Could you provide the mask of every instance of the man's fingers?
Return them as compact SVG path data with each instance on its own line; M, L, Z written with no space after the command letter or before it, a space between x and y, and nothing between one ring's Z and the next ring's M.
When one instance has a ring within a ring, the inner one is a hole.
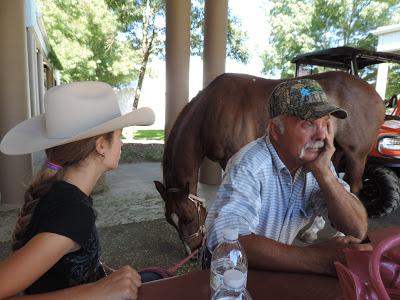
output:
M338 241L342 243L347 244L347 248L363 251L369 251L373 249L371 244L361 244L362 240L354 237L350 235L346 235L348 236L338 237L337 240Z
M364 251L372 251L373 249L372 245L370 244L349 244L348 248L355 250Z
M334 133L332 123L330 119L327 122L327 136L326 140L330 143L329 144L333 146Z
M346 235L348 236L337 237L337 240L343 243L350 244L360 244L362 240L354 237L350 235Z
M357 238L350 235L344 237L347 243L352 244L360 244L362 240Z

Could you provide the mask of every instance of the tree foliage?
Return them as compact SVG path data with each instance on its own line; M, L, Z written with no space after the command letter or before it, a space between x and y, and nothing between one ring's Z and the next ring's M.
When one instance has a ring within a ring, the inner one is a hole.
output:
M133 108L137 109L142 87L147 68L148 63L151 59L152 55L158 55L163 49L163 36L165 32L165 25L159 21L165 18L165 1L161 0L106 0L107 5L114 13L120 24L120 30L125 33L128 39L131 43L134 49L138 51L140 58L136 66L138 71L138 75L133 104Z
M228 17L227 40L227 56L232 59L243 63L247 63L249 59L249 54L245 44L247 40L247 33L241 29L241 24L239 19L228 9ZM191 10L191 35L190 39L191 45L191 54L193 55L202 56L203 52L204 36L204 23L205 17L204 4L204 0L193 0Z
M270 40L271 45L263 55L264 66L263 72L267 74L279 74L283 77L290 77L294 75L294 66L289 61L298 54L327 48L347 45L356 47L374 49L377 43L377 37L371 34L372 30L380 26L393 24L393 17L399 7L399 0L305 0L271 0L273 5L270 14L270 22L272 29Z
M120 28L127 36L133 47L140 53L141 59L136 67L139 71L133 106L135 109L138 104L140 93L148 63L154 56L165 57L164 41L165 37L165 17L166 9L164 0L105 0L108 6L114 13L120 24ZM239 21L229 13L228 22L227 53L228 57L244 62L248 61L249 55L244 45L246 34L240 30ZM191 55L202 55L203 43L204 2L204 0L192 1L191 16Z
M386 91L386 98L389 98L394 95L398 95L399 101L400 99L400 64L391 64L388 76L388 85ZM399 5L398 5L396 10L392 19L392 24L400 24L400 9Z
M118 23L116 19L109 11L103 0L39 0L38 4L42 14L51 46L62 67L61 78L63 82L67 82L83 80L100 80L115 86L130 82L135 75L134 62L138 59L130 44L119 37L117 29Z
M57 65L62 66L61 77L64 82L83 80L99 80L107 82L115 86L119 86L137 80L135 95L134 108L137 107L148 63L155 56L164 57L165 21L165 0L42 0L38 0L46 27L52 49L51 56ZM228 23L227 56L242 62L248 62L249 54L244 45L247 36L240 28L240 22L229 13ZM193 0L192 5L191 28L191 54L196 55L202 55L203 43L204 0Z

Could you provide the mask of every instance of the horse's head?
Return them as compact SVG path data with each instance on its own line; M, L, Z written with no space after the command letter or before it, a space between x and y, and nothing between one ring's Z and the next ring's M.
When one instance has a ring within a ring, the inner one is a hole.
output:
M190 194L188 184L184 189L178 188L167 188L160 182L154 181L156 188L165 202L165 213L166 219L171 225L175 227L178 232L179 236L183 243L188 254L201 247L204 235L204 224L206 216L206 210L204 206L204 200L194 195Z

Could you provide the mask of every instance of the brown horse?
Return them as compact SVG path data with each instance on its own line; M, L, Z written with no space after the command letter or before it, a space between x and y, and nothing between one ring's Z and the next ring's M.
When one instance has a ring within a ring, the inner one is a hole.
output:
M229 158L243 146L253 140L265 134L268 119L267 102L274 87L284 80L270 80L243 74L223 74L215 79L190 102L185 106L176 120L165 145L163 161L163 183L155 182L156 187L165 202L165 213L167 221L174 226L189 253L201 246L206 212L201 202L191 196L196 194L199 168L204 156L219 163L224 169ZM326 93L330 102L347 110L349 118L342 120L333 120L336 150L333 161L337 170L346 172L344 179L350 184L352 192L357 193L361 187L361 181L367 155L377 135L378 130L384 119L384 105L382 99L371 86L361 79L343 72L327 72L306 77L317 80Z

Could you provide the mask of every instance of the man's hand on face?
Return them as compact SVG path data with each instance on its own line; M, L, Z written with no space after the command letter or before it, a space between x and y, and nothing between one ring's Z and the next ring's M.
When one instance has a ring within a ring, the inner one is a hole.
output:
M322 175L331 170L329 168L329 163L335 151L335 148L333 142L334 137L334 133L332 124L331 120L327 120L327 132L326 136L324 140L324 146L319 154L316 159L304 165L312 171L314 175Z

